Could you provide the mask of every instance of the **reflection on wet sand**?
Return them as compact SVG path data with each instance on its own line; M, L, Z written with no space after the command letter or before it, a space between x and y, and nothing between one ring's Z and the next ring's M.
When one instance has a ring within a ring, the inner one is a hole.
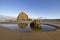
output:
M27 25L24 29L20 30L22 29L16 24L0 24L0 26L6 27L6 28L14 30L23 31L24 32L25 31L26 32L33 31L29 25ZM59 29L53 26L42 24L41 27L40 31L46 31L44 32L49 31L55 31Z

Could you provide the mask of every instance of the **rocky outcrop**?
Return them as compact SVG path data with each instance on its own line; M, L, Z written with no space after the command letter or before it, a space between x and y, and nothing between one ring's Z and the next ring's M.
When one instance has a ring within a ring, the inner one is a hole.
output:
M21 14L20 12L17 18L18 26L22 29L24 29L28 24L23 21L28 21L28 16L25 12L21 12Z

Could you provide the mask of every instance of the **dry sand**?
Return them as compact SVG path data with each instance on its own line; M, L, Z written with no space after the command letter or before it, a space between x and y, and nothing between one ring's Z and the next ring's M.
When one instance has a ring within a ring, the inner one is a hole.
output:
M0 27L0 40L60 40L60 30L47 32L41 32L43 31L37 32L32 32L34 31L30 32L20 32L16 30L12 30L7 28Z

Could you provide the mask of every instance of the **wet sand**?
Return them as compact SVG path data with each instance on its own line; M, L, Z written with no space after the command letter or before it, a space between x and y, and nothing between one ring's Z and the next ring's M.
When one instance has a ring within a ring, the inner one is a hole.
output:
M40 31L39 33L39 31L35 32L34 31L30 32L21 32L17 30L12 30L7 28L1 27L0 28L0 40L60 40L60 30L55 31L45 32Z

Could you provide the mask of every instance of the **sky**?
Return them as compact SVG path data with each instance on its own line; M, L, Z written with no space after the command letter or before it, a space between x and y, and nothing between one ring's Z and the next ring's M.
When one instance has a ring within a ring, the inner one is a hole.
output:
M18 18L16 17L20 14L19 13L23 11L24 12L30 17L28 18L41 18L54 19L60 19L60 0L0 0L0 15L10 16L14 17Z

